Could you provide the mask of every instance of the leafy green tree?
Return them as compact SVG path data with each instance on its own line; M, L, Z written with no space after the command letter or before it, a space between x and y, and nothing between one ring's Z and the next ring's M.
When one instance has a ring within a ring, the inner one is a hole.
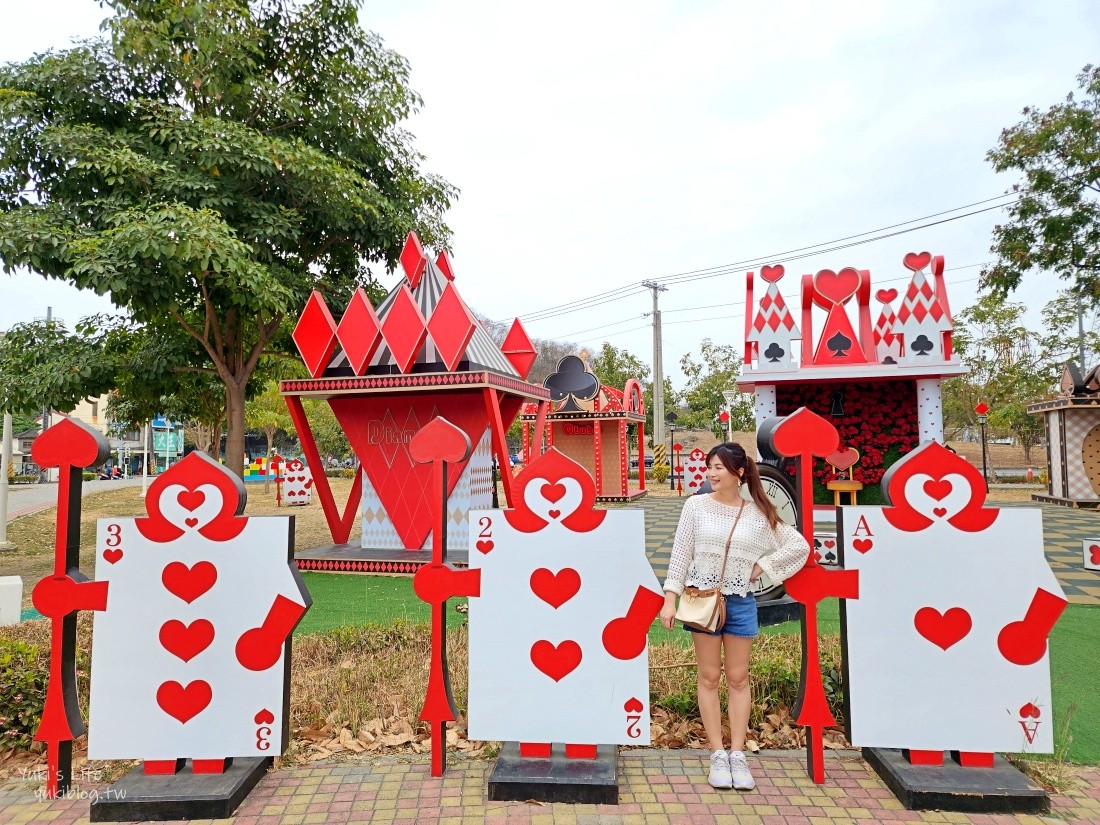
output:
M107 0L109 42L98 40L0 68L0 259L6 271L21 266L108 295L138 323L179 329L201 349L203 361L194 366L213 370L224 387L227 428L227 467L243 472L245 401L249 382L265 352L289 349L288 328L313 288L321 289L334 305L343 305L354 286L372 282L371 259L394 266L408 230L415 228L428 244L443 245L449 235L441 217L456 192L446 181L423 172L410 135L398 125L422 103L408 85L408 63L359 26L357 0L189 0Z
M56 321L37 321L13 326L0 337L0 410L10 411L14 416L31 417L45 408L66 412L72 410L82 398L101 396L115 385L117 363L104 355L104 333L81 321L75 333L70 333L64 325Z
M700 352L701 362L695 362L690 353L683 356L680 363L687 380L683 396L683 402L687 409L677 423L677 427L693 427L711 430L720 439L726 431L726 426L716 418L727 405L722 391L735 388L742 361L732 345L716 345L708 337L701 342ZM734 405L731 413L733 417L732 428L736 430L751 430L755 428L752 406L742 399Z
M1044 331L1041 340L1042 347L1047 358L1052 364L1061 365L1071 361L1077 363L1081 361L1081 345L1083 332L1084 354L1084 364L1078 364L1083 373L1097 364L1097 355L1100 351L1100 309L1090 301L1081 301L1071 289L1061 292L1044 306L1042 313Z
M616 348L608 342L604 342L601 349L589 360L590 369L599 379L602 385L611 387L621 391L629 379L638 380L645 388L650 382L651 367L626 350Z
M1010 189L1020 199L1008 208L1009 221L994 228L992 251L998 260L982 274L983 284L1005 294L1017 287L1026 271L1035 270L1050 272L1072 281L1081 296L1100 302L1100 183L1100 67L1086 66L1078 77L1080 98L1071 93L1064 102L1044 110L1028 106L1023 111L1024 121L1002 131L998 145L986 155L998 172L1014 171L1022 174L1022 180Z
M956 315L953 342L962 362L970 369L969 374L946 380L943 385L944 422L947 427L970 428L977 426L975 407L982 401L989 406L988 426L997 434L1003 433L1015 437L1023 448L1026 462L1031 460L1031 449L1043 435L1042 417L1026 414L1026 405L1046 397L1057 379L1058 369L1044 355L1040 336L1023 326L1024 304L1009 302L997 294L985 294L974 304Z

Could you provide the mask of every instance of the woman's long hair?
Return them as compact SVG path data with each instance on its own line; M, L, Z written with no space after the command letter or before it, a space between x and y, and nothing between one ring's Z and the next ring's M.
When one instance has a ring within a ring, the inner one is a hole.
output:
M706 465L709 466L713 458L717 456L726 469L736 476L743 470L742 482L747 484L752 499L768 520L770 527L774 530L779 522L779 515L773 503L765 494L755 460L750 459L741 445L732 442L720 443L709 451L706 457Z

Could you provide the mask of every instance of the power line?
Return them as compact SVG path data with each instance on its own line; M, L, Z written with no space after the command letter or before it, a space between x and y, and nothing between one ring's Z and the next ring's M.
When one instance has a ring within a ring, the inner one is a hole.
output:
M916 231L1011 205L1019 200L998 204L951 217L892 232L886 231L984 204L1014 197L1011 193L1002 195L871 230L811 245L698 270L694 270L654 279L662 284L682 283L714 277L729 273L743 267L751 267L778 260L798 260L820 254L824 254ZM612 302L643 290L640 284L636 283L519 316L526 322L535 322ZM865 237L865 239L851 243L842 242Z

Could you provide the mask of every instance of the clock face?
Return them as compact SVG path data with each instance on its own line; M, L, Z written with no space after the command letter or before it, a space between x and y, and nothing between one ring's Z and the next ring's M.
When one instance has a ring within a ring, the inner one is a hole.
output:
M795 495L790 483L777 468L764 464L759 464L758 467L764 492L776 507L781 520L797 528L798 524L798 512ZM764 573L750 591L758 597L777 598L783 594L782 586L772 582Z

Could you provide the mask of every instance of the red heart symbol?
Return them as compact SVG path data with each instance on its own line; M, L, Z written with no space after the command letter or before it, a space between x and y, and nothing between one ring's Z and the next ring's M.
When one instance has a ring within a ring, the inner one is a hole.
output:
M1042 715L1040 709L1034 704L1029 702L1020 708L1019 715L1026 718L1038 718Z
M914 272L922 270L931 262L931 253L927 252L921 253L909 253L904 256L904 264L906 268Z
M187 722L205 709L209 704L212 698L212 691L208 682L201 680L194 680L185 687L176 681L168 681L159 686L156 696L158 705L167 713L182 723Z
M1091 545L1089 549L1091 554L1091 563L1095 565L1100 565L1100 546L1095 545Z
M931 607L924 607L917 611L914 618L915 628L920 635L944 650L948 649L966 636L972 628L972 620L970 615L964 608L954 607L943 613Z
M198 523L198 519L193 517L189 517L184 519L186 527L195 527Z
M833 548L835 545L835 541L833 540L825 540L823 543L826 548Z
M575 569L567 567L555 573L546 568L540 568L534 571L530 578L530 587L537 597L549 604L556 609L573 597L579 591L581 584L580 576Z
M855 539L852 543L854 549L861 553L867 553L873 546L873 542L869 539Z
M118 562L123 556L123 551L120 549L106 549L103 553L103 558L112 565Z
M760 273L761 279L769 283L774 283L783 277L785 270L782 265L776 265L772 266L766 266L762 267Z
M177 501L182 508L189 511L193 511L197 509L204 503L206 496L204 492L196 490L194 491L185 491L178 494Z
M270 725L274 723L275 718L271 711L265 708L258 712L254 718L255 723L259 725Z
M936 517L942 517L947 514L947 509L942 507L933 508L933 512Z
M185 626L180 620L170 620L162 625L159 635L160 642L165 649L185 662L189 661L208 647L214 639L214 627L210 622L204 619L198 619Z
M189 567L181 562L172 562L165 567L162 573L162 582L166 589L187 603L191 603L209 590L215 583L217 579L217 569L213 564L207 561L200 561Z
M827 269L819 271L814 279L814 286L818 294L835 304L840 305L850 298L859 288L861 277L857 269L849 267L836 272Z
M409 452L413 460L419 463L429 463L435 460L442 460L452 464L464 461L471 453L470 439L463 430L443 418L435 417L417 432L409 442Z
M495 546L493 541L489 540L478 540L476 543L477 550L483 554L488 554Z
M546 501L552 504L564 497L567 491L565 485L558 483L552 484L545 484L542 488L541 492Z
M850 447L846 449L834 452L825 457L826 462L842 471L850 468L859 461L859 451Z
M940 480L936 481L930 480L924 483L923 488L924 492L933 499L941 500L951 493L952 487L952 482L945 480Z
M624 710L629 713L640 713L644 710L644 706L640 700L635 697L633 697L624 704Z
M580 664L582 657L581 647L575 641L567 640L556 646L546 640L539 640L532 646L530 654L531 661L538 670L557 682L569 674Z
M553 519L557 519L561 515L561 511L557 509L552 509L548 511L548 515Z
M881 289L876 292L876 296L877 300L884 304L892 302L898 295L898 291L895 289Z

